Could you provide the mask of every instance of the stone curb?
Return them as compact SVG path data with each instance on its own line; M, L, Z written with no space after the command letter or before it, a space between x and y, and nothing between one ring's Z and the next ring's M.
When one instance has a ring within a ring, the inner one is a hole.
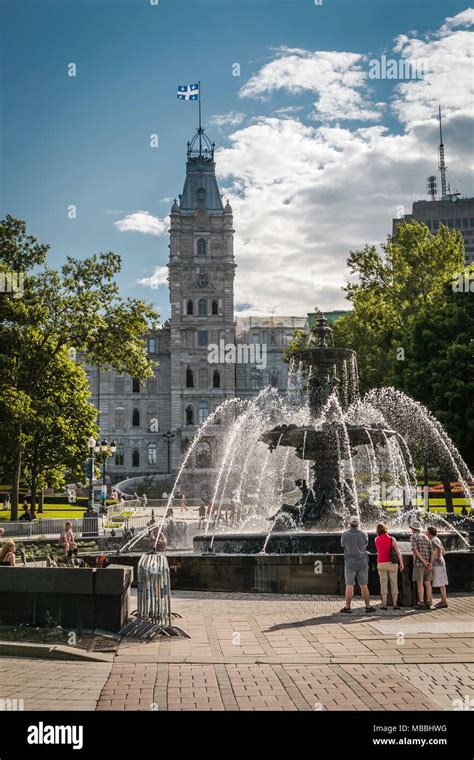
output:
M105 654L90 652L77 648L60 645L52 645L37 643L31 643L0 641L0 657L21 657L57 660L92 661L106 663L112 663L114 658L114 654Z
M207 664L211 665L224 664L260 665L264 664L313 665L361 664L386 665L420 664L433 665L446 663L463 665L474 663L474 655L454 654L431 656L424 654L395 657L379 657L375 655L357 655L322 657L308 655L264 656L241 655L232 657L218 656L169 655L151 654L120 655L120 651L114 658L114 665L127 664L165 664L202 665Z

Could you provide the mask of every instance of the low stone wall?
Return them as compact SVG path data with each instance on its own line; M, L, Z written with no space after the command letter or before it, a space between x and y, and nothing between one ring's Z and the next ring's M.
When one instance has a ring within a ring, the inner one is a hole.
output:
M6 625L61 626L66 629L93 629L97 628L114 632L118 631L126 623L130 610L130 589L132 577L131 568L117 565L110 565L107 569L77 568L59 568L15 567L0 566L0 623Z
M187 590L297 594L343 595L345 590L344 567L344 557L340 554L303 555L299 556L289 555L203 555L167 555L170 568L172 590ZM454 552L446 554L450 591L471 591L474 587L474 566L472 552ZM415 587L411 580L413 559L411 555L404 556L405 570L399 577L399 601L402 606L412 606L415 602ZM379 596L380 588L376 557L369 557L369 588L372 595ZM138 563L139 557L123 557L122 561L134 565Z

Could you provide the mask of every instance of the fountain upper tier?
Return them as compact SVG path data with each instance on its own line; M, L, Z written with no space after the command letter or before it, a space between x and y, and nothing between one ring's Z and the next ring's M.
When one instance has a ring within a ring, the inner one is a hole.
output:
M357 400L353 397L358 394L358 384L356 354L354 350L327 344L328 340L333 344L333 330L326 318L321 314L312 330L304 348L298 349L294 352L294 359L302 363L308 372L308 401L313 416L318 416L330 396L336 391L341 398L341 402ZM341 372L346 383L346 393L338 393L341 382ZM348 390L347 385L352 386Z
M366 427L354 425L347 423L343 424L335 422L329 423L325 422L317 429L311 426L283 425L277 426L270 431L263 433L260 439L273 450L278 446L288 446L296 449L296 453L299 458L306 460L314 460L317 455L324 454L328 455L328 436L332 435L337 437L339 434L340 440L347 433L351 447L363 445L385 445L388 438L396 435L395 431L378 427Z

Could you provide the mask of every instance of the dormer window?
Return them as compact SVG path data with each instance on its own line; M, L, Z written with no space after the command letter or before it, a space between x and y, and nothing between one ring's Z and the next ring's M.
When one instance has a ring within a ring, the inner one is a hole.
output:
M197 245L197 252L198 256L203 256L207 255L207 240L202 238L198 240Z
M199 207L205 207L206 197L206 192L204 188L199 188L197 191L197 203Z

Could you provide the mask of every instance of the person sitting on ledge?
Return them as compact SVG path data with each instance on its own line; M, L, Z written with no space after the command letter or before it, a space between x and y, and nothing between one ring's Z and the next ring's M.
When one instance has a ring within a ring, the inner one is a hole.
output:
M8 539L0 551L0 565L16 566L16 558L15 556L16 548L14 541L12 539Z
M69 557L70 560L73 554L77 555L78 550L77 547L72 529L72 523L68 520L65 525L65 529L60 535L60 541L64 546L64 553L65 557Z
M20 515L19 520L22 521L31 521L32 519L29 509L29 507L28 503L25 498L25 500L22 505L23 511L24 512Z
M370 604L370 598L368 586L368 570L369 570L367 549L368 541L368 534L359 528L359 520L356 515L352 515L349 521L349 529L344 532L341 537L341 544L344 549L345 567L345 580L346 584L345 597L345 607L341 609L341 613L352 613L351 604L353 596L355 583L357 579L365 605L365 609L366 613L372 613L376 611Z
M151 549L159 552L163 552L166 548L167 542L166 538L163 533L159 529L157 525L149 534L150 545Z

